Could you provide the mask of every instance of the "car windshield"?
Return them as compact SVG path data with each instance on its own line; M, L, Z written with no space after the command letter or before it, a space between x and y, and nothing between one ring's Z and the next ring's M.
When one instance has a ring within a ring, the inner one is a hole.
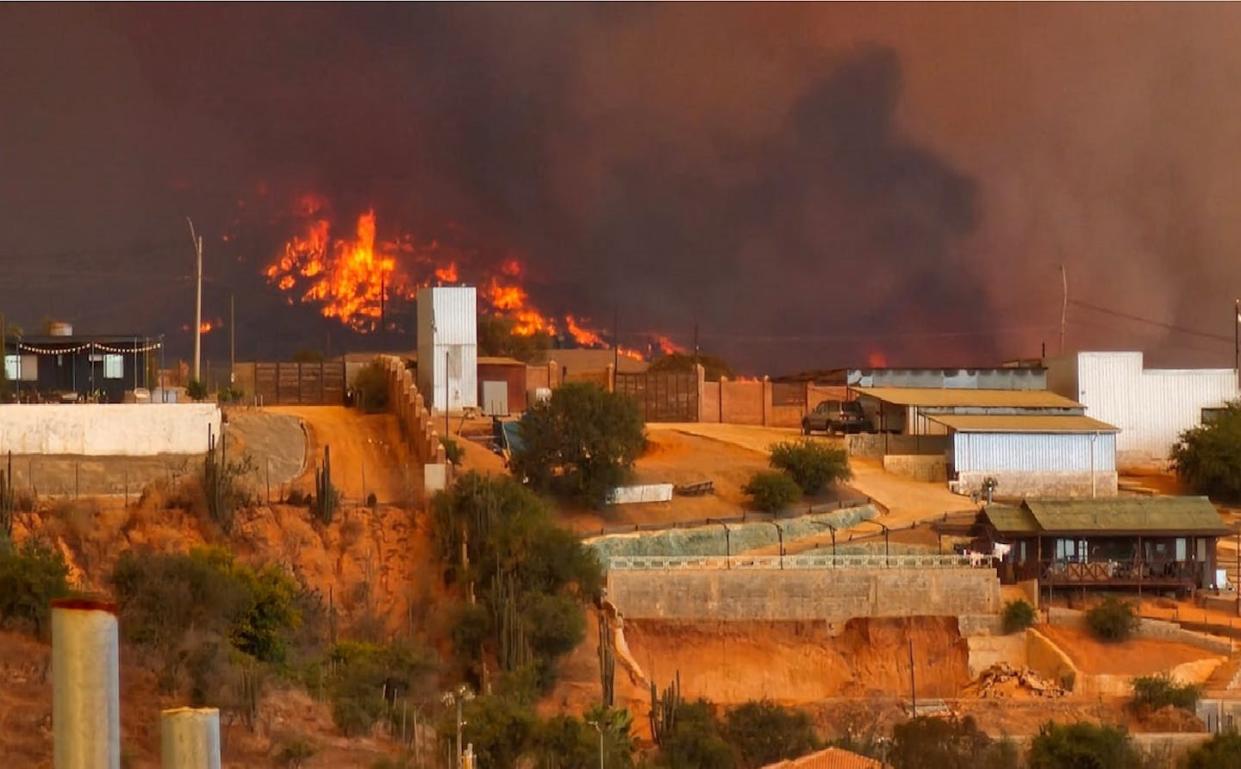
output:
M861 416L863 413L860 402L856 401L849 401L842 404L842 412L857 416Z

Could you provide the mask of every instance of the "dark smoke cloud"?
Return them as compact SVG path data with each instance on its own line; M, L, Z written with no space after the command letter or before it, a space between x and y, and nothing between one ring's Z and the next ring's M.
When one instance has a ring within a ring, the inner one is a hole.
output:
M24 7L8 3L0 17L0 309L32 326L44 317L69 317L91 330L165 332L184 348L189 250L185 214L210 234L207 315L222 316L230 290L238 295L243 354L284 355L299 346L362 344L308 307L291 307L257 275L288 231L287 204L298 191L320 191L343 213L375 205L381 225L457 242L492 259L514 252L529 261L532 295L547 310L583 313L605 327L618 310L623 329L667 331L686 344L696 323L705 344L755 372L846 365L882 351L893 364L987 363L1056 346L1060 263L1068 264L1074 299L1228 336L1222 312L1241 277L1241 231L1229 206L1237 198L1236 145L1241 119L1233 94L1241 58L1229 35L1240 12L1230 8L985 6L376 6ZM1230 345L1073 306L1069 345L1143 348L1169 361L1226 363ZM223 338L208 339L208 352L223 353Z

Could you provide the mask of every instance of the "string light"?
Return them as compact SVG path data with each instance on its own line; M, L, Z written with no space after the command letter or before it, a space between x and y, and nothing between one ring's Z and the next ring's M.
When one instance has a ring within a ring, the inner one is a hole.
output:
M54 348L44 348L18 342L17 348L22 351L42 355L53 355L72 354L89 350L97 350L108 353L117 354L145 354L162 348L163 343L159 342L150 343L142 347L126 348L110 346L98 343L85 343L74 347Z

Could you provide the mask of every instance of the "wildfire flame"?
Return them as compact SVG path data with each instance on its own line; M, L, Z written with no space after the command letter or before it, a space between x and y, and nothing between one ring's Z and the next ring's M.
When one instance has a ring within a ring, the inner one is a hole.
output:
M348 236L337 235L331 208L326 198L308 193L297 199L292 212L301 226L263 272L269 283L288 295L290 304L298 300L319 305L319 312L363 333L379 329L386 301L413 299L419 286L461 283L466 279L479 286L480 310L513 319L513 333L523 336L563 334L581 347L611 347L611 343L581 315L565 314L562 321L541 311L533 302L522 282L527 270L519 257L509 255L481 271L472 253L445 247L436 241L421 244L406 232L388 241L377 236L377 216L373 209L360 214ZM665 353L684 350L665 336L654 336L651 342ZM617 353L639 361L647 357L637 350L620 346Z
M668 337L664 335L656 335L654 338L654 343L663 355L680 354L687 352L686 348L674 342Z

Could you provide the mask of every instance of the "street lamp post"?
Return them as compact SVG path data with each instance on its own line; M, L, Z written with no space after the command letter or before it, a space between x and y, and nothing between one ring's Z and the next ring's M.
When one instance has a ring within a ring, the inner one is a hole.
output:
M599 720L589 720L586 722L595 728L599 735L599 768L604 769L605 765L604 738L604 732L602 724Z
M466 723L463 718L463 704L473 699L474 695L467 685L462 684L454 690L444 694L442 700L445 705L451 706L455 705L456 711L456 746L454 764L455 769L462 769L462 762L463 752L462 747L463 727Z

